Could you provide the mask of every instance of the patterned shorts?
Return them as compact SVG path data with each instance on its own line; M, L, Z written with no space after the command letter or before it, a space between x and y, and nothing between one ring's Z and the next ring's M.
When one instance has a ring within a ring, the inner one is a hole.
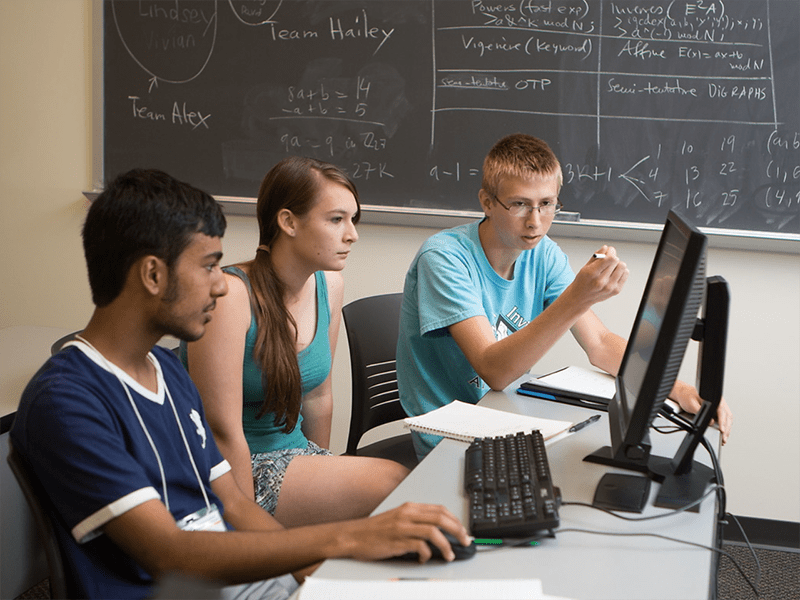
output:
M295 448L255 454L251 454L251 463L254 481L256 502L271 514L274 514L285 474L292 459L297 456L307 456L311 455L328 456L333 455L330 451L321 447L309 440L306 448Z

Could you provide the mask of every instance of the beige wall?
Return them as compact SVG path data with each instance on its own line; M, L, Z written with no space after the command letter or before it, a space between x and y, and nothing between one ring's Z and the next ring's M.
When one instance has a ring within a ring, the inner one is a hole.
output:
M94 101L91 89L91 6L89 0L0 0L0 225L6 258L2 263L2 296L0 300L0 327L27 324L79 328L89 318L91 307L78 234L86 206L81 192L92 187L91 113ZM795 254L713 249L709 258L709 273L726 276L732 291L732 311L725 394L735 414L734 435L721 455L728 489L728 509L736 514L800 522L800 262ZM347 301L370 294L401 290L405 270L421 242L434 231L430 229L362 224L359 241L345 271ZM633 273L622 295L597 307L598 314L615 331L627 336L654 252L653 244L614 242ZM342 335L334 367L336 398L333 450L343 450L349 414L349 367L346 338ZM225 243L226 261L249 257L255 244L255 223L253 218L232 217ZM572 338L563 340L535 370L543 372L572 363L586 364ZM601 242L592 240L558 239L577 268ZM683 377L693 379L693 362L684 368Z

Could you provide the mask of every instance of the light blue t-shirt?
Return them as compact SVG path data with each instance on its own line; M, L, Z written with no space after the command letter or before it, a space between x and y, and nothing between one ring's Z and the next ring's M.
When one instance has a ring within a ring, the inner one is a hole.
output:
M478 228L480 221L438 232L424 243L410 266L405 281L396 360L400 398L407 415L420 415L442 406L455 399L476 404L490 388L479 377L449 333L449 326L475 316L484 315L492 325L496 339L501 339L524 327L553 302L575 278L566 255L550 237L544 237L535 248L523 252L515 262L513 278L507 280L498 275L488 262L479 239ZM415 436L416 453L423 456L441 439L434 436Z

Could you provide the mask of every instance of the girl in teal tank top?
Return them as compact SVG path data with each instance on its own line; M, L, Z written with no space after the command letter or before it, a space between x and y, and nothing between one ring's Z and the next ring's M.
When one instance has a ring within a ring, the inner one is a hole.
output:
M262 183L258 198L259 244L254 259L225 269L229 292L218 303L202 339L182 347L182 357L200 392L210 426L239 486L287 527L367 516L407 474L407 469L394 461L361 457L335 456L329 451L333 405L331 367L341 320L343 285L341 274L351 247L358 237L355 227L360 212L356 187L338 167L312 159L289 157L272 168Z
M297 424L289 434L283 431L284 427L276 423L275 413L267 413L259 419L257 416L263 403L264 393L263 380L264 376L260 367L254 359L254 350L257 328L255 315L252 315L245 341L245 350L243 366L243 428L251 453L262 453L293 448L304 448L308 441L302 430L302 413L298 418ZM310 345L296 354L300 370L302 388L304 392L311 391L327 379L331 368L331 347L328 336L330 317L326 279L323 271L317 271L315 275L317 312L316 319L316 332ZM251 292L250 281L246 274L237 267L228 267L223 270L241 279Z

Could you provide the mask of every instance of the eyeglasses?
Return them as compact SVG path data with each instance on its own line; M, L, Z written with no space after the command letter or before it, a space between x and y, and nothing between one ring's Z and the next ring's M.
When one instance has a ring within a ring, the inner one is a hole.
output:
M494 199L505 209L508 211L510 216L515 217L526 217L532 214L533 210L537 210L541 216L551 217L560 212L564 206L557 198L555 202L551 201L544 201L536 207L523 201L512 201L508 207L493 194Z

